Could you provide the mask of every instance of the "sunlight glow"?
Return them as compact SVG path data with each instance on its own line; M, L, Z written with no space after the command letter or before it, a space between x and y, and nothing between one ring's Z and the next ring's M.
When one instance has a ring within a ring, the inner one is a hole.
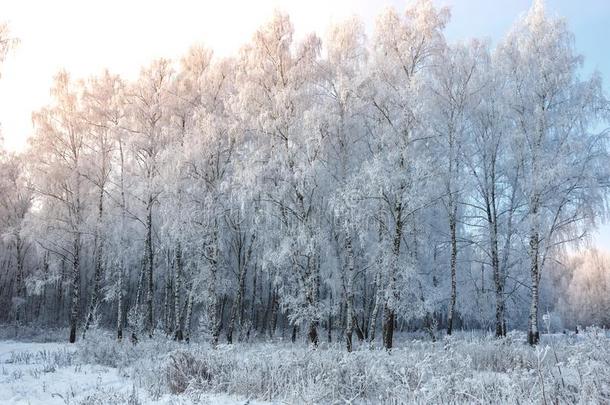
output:
M293 0L271 0L253 1L241 0L201 1L179 0L170 2L137 0L131 1L114 0L90 2L74 0L59 0L51 2L31 0L9 0L0 5L0 16L9 23L12 34L20 39L20 45L10 54L2 68L2 78L0 82L0 121L7 149L21 150L32 130L30 114L47 102L53 75L63 67L76 78L95 74L106 68L127 78L134 78L142 66L159 57L178 58L193 44L201 43L213 49L216 55L225 56L235 52L250 39L253 32L270 17L275 8L285 10L290 14L298 35L314 31L323 34L331 21L339 20L354 14L363 16L370 24L376 13L393 2L386 0L376 2L341 0L337 1L311 0L306 2ZM403 1L394 1L401 6Z

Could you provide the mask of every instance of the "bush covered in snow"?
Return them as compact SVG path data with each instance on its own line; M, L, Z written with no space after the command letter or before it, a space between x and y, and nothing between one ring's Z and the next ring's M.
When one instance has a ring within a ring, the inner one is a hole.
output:
M116 344L109 336L99 335L81 344L80 357L83 362L104 364L130 371L131 378L154 399L168 393L181 394L194 399L205 393L220 393L274 402L301 403L443 403L451 402L518 403L607 403L610 399L610 339L602 329L590 329L579 335L545 335L539 347L528 346L524 333L514 332L504 339L473 333L464 333L435 342L401 338L402 344L389 352L382 350L370 350L364 346L349 354L336 344L316 348L286 343L262 343L223 345L213 348L206 344L180 344L161 338L143 341L136 345L129 343Z
M186 361L181 373L174 372L178 362L173 358L165 363L169 385L182 387L190 369L192 373L186 392L205 390L291 403L447 403L451 402L516 403L607 403L610 399L610 340L600 330L592 330L578 337L561 336L547 336L541 346L533 348L526 344L524 334L514 333L502 340L472 334L446 339L440 342L410 341L390 352L362 349L349 354L338 347L316 349L274 344L221 346L214 350L194 347L173 354Z
M525 333L513 332L503 339L477 333L458 333L435 342L401 335L397 347L390 351L369 349L365 344L348 354L340 344L313 347L281 342L263 342L212 347L205 343L177 343L163 336L142 340L135 345L128 341L118 343L111 334L98 331L69 349L59 344L2 342L0 389L6 384L29 401L32 384L40 387L41 403L63 403L62 397L72 403L94 404L195 403L217 398L229 401L260 401L291 404L310 403L314 404L341 403L363 404L372 403L601 403L610 403L610 337L605 330L591 328L577 335L544 335L538 347L527 345ZM31 350L14 351L10 348L24 345ZM44 392L57 402L49 402Z

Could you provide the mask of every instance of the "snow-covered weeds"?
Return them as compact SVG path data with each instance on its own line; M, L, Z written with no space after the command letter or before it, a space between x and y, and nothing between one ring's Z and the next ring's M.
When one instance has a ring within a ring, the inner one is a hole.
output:
M155 398L167 393L196 397L204 393L224 393L252 399L293 403L432 403L462 402L467 403L607 403L610 399L610 339L600 329L591 329L577 336L557 335L544 337L541 345L533 348L526 344L523 333L512 333L507 338L498 340L490 336L463 334L436 342L406 339L401 346L391 351L361 349L348 353L339 345L324 346L317 349L286 343L264 343L221 345L214 349L204 344L179 344L161 339L141 342L135 346L97 338L81 345L82 360L138 370L131 376Z
M29 344L32 350L10 351L15 342L5 342L0 379L15 386L13 391L19 393L26 381L37 381L44 385L37 394L44 404L52 393L53 403L122 404L167 403L167 398L182 403L197 403L208 398L241 398L245 401L268 401L272 403L362 404L375 403L610 403L610 336L601 329L590 329L578 335L544 335L538 348L526 345L524 333L512 333L504 339L473 333L461 333L435 342L403 336L399 340L399 346L391 351L369 350L365 344L350 354L340 344L322 345L316 349L300 344L277 342L242 343L212 347L204 343L177 343L162 336L141 340L136 346L128 341L119 343L109 334L98 331L70 348L56 344ZM53 374L63 377L65 382L54 382ZM71 384L69 374L80 382ZM95 376L100 382L88 381ZM21 398L28 397L24 390Z

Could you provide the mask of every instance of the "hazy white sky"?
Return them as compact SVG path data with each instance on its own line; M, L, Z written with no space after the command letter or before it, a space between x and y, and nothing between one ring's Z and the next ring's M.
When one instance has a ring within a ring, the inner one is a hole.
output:
M266 21L276 7L289 12L299 33L314 31L323 32L330 21L354 14L371 17L366 19L372 22L375 12L390 4L391 0L372 1L358 0L309 0L305 1L283 0L170 0L0 0L0 20L8 20L11 30L21 42L18 48L10 54L2 70L0 82L0 121L8 149L19 149L25 145L25 140L32 130L31 112L47 102L53 75L61 68L65 68L76 77L87 76L98 72L105 67L126 77L134 77L143 65L158 57L177 58L196 42L200 42L212 48L218 54L226 55L235 51L250 38L255 29Z
M105 67L127 78L135 77L141 67L157 57L177 58L196 42L205 44L221 55L231 54L250 38L255 29L267 20L276 7L290 13L298 35L316 31L323 34L330 22L355 14L361 16L370 29L378 12L390 5L403 8L406 0L51 0L0 0L0 21L8 21L13 34L21 40L20 45L6 58L0 81L0 120L6 148L17 150L23 148L32 131L31 112L47 103L53 75L63 67L77 77L83 77L100 72ZM599 70L610 81L610 64L607 42L610 37L610 0L546 0L549 13L565 16L576 37L576 45L586 59L585 71ZM447 30L448 37L453 40L487 36L496 42L507 31L513 21L530 7L531 0L434 0L440 5L449 5L452 9L452 20ZM610 248L610 227L605 226L597 238L597 245Z

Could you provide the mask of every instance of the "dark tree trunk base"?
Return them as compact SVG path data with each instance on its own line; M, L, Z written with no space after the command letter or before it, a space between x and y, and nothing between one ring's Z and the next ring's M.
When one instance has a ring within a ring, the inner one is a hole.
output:
M529 331L528 334L528 343L533 346L538 344L539 342L539 332L535 332Z
M348 352L351 352L352 350L352 336L351 334L347 334L346 337L346 347Z
M310 342L311 343L315 346L319 345L318 344L318 335L316 325L313 323L311 323L309 327L308 337Z
M395 319L395 314L393 310L386 308L384 316L383 335L383 341L385 350L390 350L393 345L393 338Z

